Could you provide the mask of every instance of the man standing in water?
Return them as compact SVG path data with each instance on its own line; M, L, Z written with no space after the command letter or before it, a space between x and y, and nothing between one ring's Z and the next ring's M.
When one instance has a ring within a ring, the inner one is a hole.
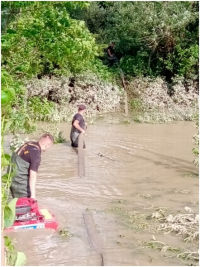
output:
M13 153L11 163L12 163L11 168L11 172L15 171L15 175L12 180L10 189L13 198L20 198L24 197L31 198L35 199L36 195L36 188L37 174L38 170L41 160L41 152L46 150L53 145L54 140L51 134L46 133L41 136L38 142L28 142L21 146L17 151ZM9 173L9 167L8 170Z
M78 113L74 115L72 122L71 133L70 132L71 146L74 147L78 147L78 138L80 133L86 134L85 133L85 126L86 126L85 122L83 118L83 114L84 114L86 110L86 106L84 105L79 105L78 109ZM85 149L85 145L84 143L84 147Z

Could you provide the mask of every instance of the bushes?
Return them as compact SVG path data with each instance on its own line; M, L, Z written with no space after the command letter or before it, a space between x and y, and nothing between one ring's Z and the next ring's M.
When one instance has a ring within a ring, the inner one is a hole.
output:
M44 127L46 128L40 129L39 128L39 132L41 132L41 134L44 134L44 132L49 133L53 136L54 140L54 144L61 143L67 142L65 141L67 140L63 137L62 133L56 125L55 123L54 125L48 126Z
M10 73L14 73L19 77L31 77L37 75L43 76L49 74L76 73L86 70L90 63L98 53L98 47L95 43L95 39L85 25L84 21L79 21L71 18L68 11L78 6L87 6L87 3L69 2L71 3L59 1L57 2L30 2L30 7L28 4L20 7L21 12L18 13L13 20L7 27L7 29L2 36L2 45L3 65ZM15 2L10 2L10 7L5 6L5 2L3 2L3 6L8 9L8 13L12 11L11 7L16 5Z
M160 78L152 79L148 77L141 77L135 79L131 81L127 87L129 95L130 95L129 99L130 109L134 110L141 111L139 115L134 115L134 120L142 122L149 122L154 123L174 121L180 121L182 120L191 121L198 110L198 95L196 91L196 87L192 81L189 86L189 80L187 90L184 84L184 79L178 78L174 79L172 89L174 93L171 97L168 93L168 89L167 84L164 80Z
M3 70L1 74L2 88L2 97L1 104L2 102L1 125L1 170L3 174L1 178L2 183L1 188L1 204L2 218L1 229L2 231L13 224L15 216L15 205L17 200L16 198L12 200L8 203L9 195L9 190L11 183L13 173L4 174L6 169L10 164L10 156L4 152L4 137L7 132L13 132L17 131L22 128L25 131L30 132L33 126L29 124L29 117L27 113L21 113L22 109L20 108L16 113L13 107L15 105L20 105L20 101L23 97L24 92L24 88L18 82L14 82L13 78L4 70ZM7 262L2 264L9 265L21 265L25 263L26 258L24 254L20 252L15 251L12 243L8 237L5 237L5 244L7 253L6 258ZM22 98L18 98L17 94L21 93L22 94Z
M52 102L47 100L47 98L36 96L35 97L31 97L27 100L28 108L27 110L31 118L37 121L43 121L47 120L47 116L52 116L54 112L55 108L55 103Z
M131 1L114 1L102 6L102 2L92 2L89 8L80 17L80 12L77 17L85 20L88 27L91 32L97 35L97 41L101 44L107 44L113 40L116 42L116 55L121 58L121 66L125 73L133 76L142 75L165 76L168 82L176 75L181 75L188 79L198 75L198 58L199 36L199 4L197 1L185 2L175 2Z
M87 108L86 117L92 117L104 113L109 112L113 112L119 109L121 97L123 97L123 93L117 85L110 82L106 82L98 77L94 73L88 72L81 75L76 75L72 85L69 77L59 77L61 78L53 77L50 79L46 77L39 80L37 79L33 79L27 83L28 93L30 97L30 104L33 100L35 101L41 99L39 96L42 96L42 99L52 98L51 99L50 103L45 100L44 107L42 103L37 105L36 102L30 108L32 111L33 116L38 116L38 118L45 118L46 121L56 122L65 121L71 121L72 117L77 111L78 105L82 103L86 104ZM47 113L47 111L51 111Z

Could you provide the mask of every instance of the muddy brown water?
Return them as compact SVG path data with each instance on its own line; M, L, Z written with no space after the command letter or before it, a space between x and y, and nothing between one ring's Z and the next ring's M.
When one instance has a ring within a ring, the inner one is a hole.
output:
M153 233L156 239L174 247L180 247L184 250L196 250L195 244L184 243L182 238L173 234L156 233L141 226L139 220L128 224L123 214L130 211L136 214L148 217L159 207L165 208L167 213L171 214L184 213L184 207L189 206L196 212L198 212L198 170L192 163L194 157L191 152L193 146L192 138L196 131L194 124L189 122L157 125L147 124L132 124L128 125L99 121L93 125L90 125L85 136L86 148L84 152L85 170L86 175L83 179L78 177L78 159L77 154L70 146L69 138L70 126L64 123L58 125L67 141L66 143L56 144L43 154L37 184L37 197L39 204L53 211L59 223L58 231L43 229L33 230L25 230L9 233L10 236L16 238L16 249L25 253L27 257L27 266L98 266L102 264L101 257L97 250L91 247L84 222L83 215L86 210L92 212L98 237L103 251L104 259L104 265L116 266L127 265L131 266L144 265L186 265L181 259L168 255L163 255L160 251L145 247L144 242L151 242ZM59 231L64 228L71 233L69 237L59 235ZM153 220L146 220L146 224L153 224ZM7 143L11 137L6 137Z

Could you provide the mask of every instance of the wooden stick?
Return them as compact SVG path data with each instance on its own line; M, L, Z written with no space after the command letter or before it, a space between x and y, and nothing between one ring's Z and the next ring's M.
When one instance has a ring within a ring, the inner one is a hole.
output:
M80 178L84 177L85 175L85 171L84 156L83 146L84 142L83 133L80 133L78 139L78 173Z
M124 88L125 96L125 100L124 98L125 104L125 116L128 116L128 105L127 94L125 86L124 75L122 69L120 69L120 74L122 82L123 88Z
M97 250L97 252L101 255L102 261L102 266L104 266L104 259L102 250L98 237L96 229L94 222L93 217L91 212L87 212L83 214L84 221L87 231L91 247Z

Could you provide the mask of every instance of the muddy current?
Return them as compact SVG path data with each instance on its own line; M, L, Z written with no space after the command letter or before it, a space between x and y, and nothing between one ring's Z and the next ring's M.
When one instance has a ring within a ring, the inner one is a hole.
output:
M70 147L69 135L71 126L64 123L58 125L67 141L65 143L53 145L50 149L42 154L42 162L39 170L36 193L38 204L49 209L55 214L59 225L57 231L45 229L25 230L9 233L10 236L16 238L15 248L19 251L23 251L27 257L27 266L98 266L103 264L99 251L93 247L89 241L88 234L84 223L83 214L87 211L91 211L104 259L104 265L116 266L127 265L131 266L162 265L184 265L188 263L172 253L162 253L158 250L145 246L153 238L173 247L179 248L183 251L188 249L192 251L196 249L196 243L185 243L182 237L172 233L166 234L155 229L159 223L151 218L152 213L161 208L168 214L176 214L183 212L186 205L198 213L198 170L193 163L194 157L191 151L193 146L192 138L196 131L194 124L189 122L157 125L147 124L132 124L128 125L101 121L89 126L85 137L86 147L84 154L86 177L78 178L78 159L76 151ZM64 230L67 234L61 235L58 230ZM37 140L38 135L28 138Z

